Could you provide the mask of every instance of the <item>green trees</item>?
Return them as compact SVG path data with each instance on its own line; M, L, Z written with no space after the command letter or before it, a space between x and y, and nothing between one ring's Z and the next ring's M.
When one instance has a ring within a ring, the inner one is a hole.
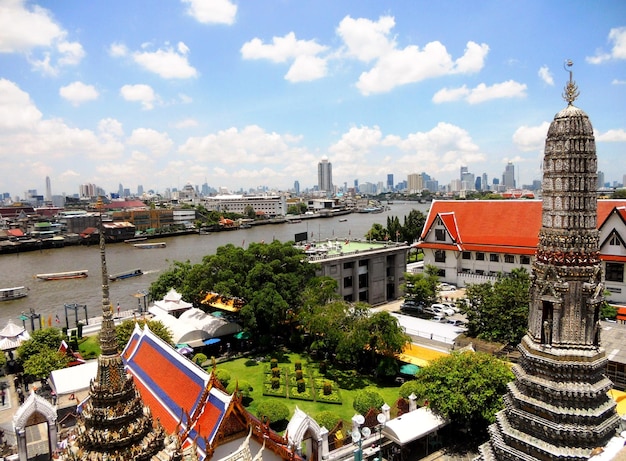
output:
M488 425L495 421L495 414L503 408L502 396L506 391L506 386L514 377L507 363L488 354L482 353L464 352L442 357L433 361L417 373L415 388L411 389L420 399L424 399L433 411L457 425L470 431L485 430Z
M60 369L66 367L69 362L69 358L65 353L59 352L59 348L64 338L62 331L56 328L45 328L47 329L36 330L31 333L31 338L25 341L17 348L16 352L19 359L23 365L25 373L39 379L48 377L53 370Z
M424 272L415 274L411 273L405 273L405 282L404 287L406 298L410 299L420 304L428 305L435 302L437 293L436 288L439 279L438 275L438 268L432 265L428 265L424 268Z
M528 319L530 277L524 268L516 268L509 274L499 274L495 283L472 284L467 286L466 292L470 307L466 310L468 322L468 335L491 341L517 344L526 332Z
M363 389L356 394L354 398L353 404L353 408L359 413L363 415L367 414L370 408L379 409L383 406L384 402L384 398L377 392L373 390L369 389Z
M156 335L171 345L173 345L172 334L168 328L160 321L156 320L133 319L125 320L116 327L116 335L119 351L123 350L130 338L137 322L140 328L143 328L147 322L149 329Z
M298 310L302 304L303 289L315 274L315 266L307 262L300 251L289 242L285 243L274 241L268 244L254 242L246 249L231 244L218 248L214 255L205 256L200 264L177 263L151 286L150 293L155 299L160 299L170 288L175 287L183 297L198 306L208 292L216 292L225 296L239 297L245 300L245 304L239 313L244 329L250 332L253 339L262 345L272 344L278 338L289 334Z
M422 231L427 217L421 212L417 210L411 210L408 216L404 216L404 224L401 225L398 217L387 217L386 227L376 222L364 237L369 240L386 241L384 240L407 242L412 242L417 240Z

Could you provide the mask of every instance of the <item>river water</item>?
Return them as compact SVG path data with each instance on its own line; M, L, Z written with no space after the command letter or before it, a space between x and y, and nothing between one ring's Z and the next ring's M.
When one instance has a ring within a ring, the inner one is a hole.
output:
M162 239L168 246L158 249L136 249L132 245L120 243L106 245L106 256L108 273L113 274L140 267L144 271L144 275L110 283L110 301L115 306L119 303L122 311L137 308L142 299L134 296L142 291L147 291L151 283L156 280L161 272L168 269L174 261L188 261L199 264L203 256L215 253L218 247L230 244L247 247L251 242L292 241L296 233L306 232L310 239L319 240L333 239L362 238L375 222L386 227L387 217L397 216L402 224L411 210L416 209L426 213L430 205L413 202L393 203L388 211L375 214L351 214L333 218L324 218L304 220L300 223L257 226L247 229L199 235L195 234ZM4 327L10 318L17 324L22 324L21 316L25 312L30 318L25 321L26 327L30 332L32 321L38 329L39 319L28 315L31 311L40 316L43 325L64 326L66 321L64 304L87 305L87 317L100 315L102 303L102 284L99 245L79 245L56 249L0 255L0 288L19 286L29 287L29 295L24 298L0 303L0 328ZM89 270L87 278L52 281L45 281L34 278L34 274L80 270ZM75 310L68 310L69 325L73 326L75 322ZM79 308L79 316L81 320L85 318L84 308ZM61 323L55 322L57 315Z

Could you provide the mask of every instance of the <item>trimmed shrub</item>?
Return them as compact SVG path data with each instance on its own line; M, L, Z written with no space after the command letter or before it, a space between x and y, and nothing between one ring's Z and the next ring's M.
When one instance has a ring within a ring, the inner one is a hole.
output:
M326 395L330 395L332 391L332 383L329 381L325 381L323 385L323 394Z
M272 377L279 378L280 376L280 369L278 367L274 367L272 368L271 369Z
M239 393L242 397L246 398L250 397L251 393L253 389L252 385L248 382L244 380L236 381L238 380L231 380L226 390L230 394L234 393L238 385Z
M272 369L277 367L278 365L278 360L276 358L272 358L270 361L270 366Z
M296 372L302 369L302 363L300 361L296 361L298 362L295 362L295 370Z
M335 428L335 427L339 422L342 418L340 416L330 411L323 411L314 416L316 422L321 426L319 427L325 427L329 431Z
M385 403L383 397L377 392L373 390L364 389L357 392L354 398L353 404L353 408L360 414L364 415L368 412L371 407L377 410L381 408L384 403Z
M321 374L325 374L327 371L327 362L325 361L323 361L319 363L319 371Z
M231 377L230 372L227 370L219 368L215 370L215 376L217 380L221 383L224 388L227 388L229 384Z
M285 420L288 418L290 413L288 407L283 403L274 399L269 399L259 403L257 407L257 415L262 422L266 418L269 420L270 424Z
M271 380L271 385L272 389L278 389L280 386L280 378L276 377L272 377Z
M419 401L423 397L424 393L424 386L416 380L409 380L401 385L399 389L399 394L403 399L408 399L411 394L415 394Z
M303 371L301 369L297 369L295 373L296 379L297 380L302 380L303 378Z
M201 353L199 353L193 356L192 361L198 365L202 365L202 363L206 362L208 358L205 354Z
M297 379L297 389L299 393L301 393L305 391L306 387L305 381L303 379L299 379L298 381Z

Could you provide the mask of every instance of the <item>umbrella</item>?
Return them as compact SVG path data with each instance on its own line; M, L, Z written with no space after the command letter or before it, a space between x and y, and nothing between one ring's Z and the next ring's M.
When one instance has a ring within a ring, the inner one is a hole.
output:
M215 316L213 317L217 317L219 318L223 317L223 313L219 311L215 311L214 313L213 311L211 315Z
M211 338L203 341L205 345L210 345L218 343L222 340L218 338Z
M420 370L419 366L412 364L405 364L400 367L400 373L413 376Z
M179 344L175 344L177 345L175 346L177 350L182 349L180 348L190 347L189 344L185 343L177 343Z
M187 355L193 353L193 348L186 346L187 347L182 347L177 349L177 350L180 354Z
M233 336L237 339L249 339L251 335L250 334L249 332L241 331L237 333Z

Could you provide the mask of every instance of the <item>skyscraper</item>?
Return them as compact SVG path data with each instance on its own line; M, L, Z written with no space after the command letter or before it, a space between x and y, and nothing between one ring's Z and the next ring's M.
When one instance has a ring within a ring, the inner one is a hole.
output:
M508 162L505 168L505 170L502 176L502 184L505 188L509 189L513 189L516 187L515 180L515 170L514 166L512 162Z
M393 191L394 189L394 175L392 174L387 174L387 191Z
M300 184L298 180L294 181L294 189L295 195L299 195L300 193Z
M46 176L46 180L45 178L46 184L46 192L45 199L46 201L50 201L52 200L51 183L49 176Z
M597 228L597 160L592 126L586 113L572 104L579 92L571 77L564 93L568 106L556 115L548 130L544 151L542 223L536 255L532 268L528 329L518 348L521 354L519 363L514 366L515 381L510 383L504 399L505 409L497 414L495 423L489 427L490 441L480 447L480 460L566 460L580 461L589 459L596 447L604 447L615 434L620 422L615 403L607 393L613 385L604 373L608 359L600 343L600 309L603 303L602 263L599 257L599 232Z
M318 165L318 187L320 191L325 191L328 193L333 193L332 172L332 164L329 162L327 157L323 157L321 161Z

